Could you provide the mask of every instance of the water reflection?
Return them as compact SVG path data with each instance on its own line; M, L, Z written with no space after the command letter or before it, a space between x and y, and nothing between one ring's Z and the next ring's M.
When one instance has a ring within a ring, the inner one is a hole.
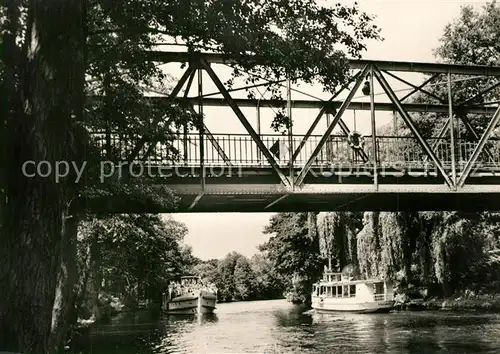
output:
M252 353L370 353L500 353L500 315L484 315L441 313L405 313L362 315L350 314L338 314L320 315L307 313L303 307L294 306L284 301L219 304L217 314L199 316L191 315L162 316L154 320L143 314L125 314L116 318L109 325L100 326L95 329L84 353L103 354L122 353L126 354L145 353L163 354L172 353Z
M214 314L190 315L166 315L162 316L160 321L166 326L172 326L174 327L181 324L191 323L195 323L198 325L202 325L210 323L214 323L218 322L217 314L213 313Z

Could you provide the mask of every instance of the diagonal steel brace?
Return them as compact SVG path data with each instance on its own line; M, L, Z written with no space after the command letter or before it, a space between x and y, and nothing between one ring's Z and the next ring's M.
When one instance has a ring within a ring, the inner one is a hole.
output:
M417 139L434 163L440 172L443 176L446 182L450 188L454 189L453 182L447 174L441 162L436 155L432 149L423 137L416 127L408 113L405 111L396 95L387 82L383 76L378 68L374 67L374 72L375 76L390 99L395 106L405 122L408 126Z
M170 94L169 93L168 99L174 99L178 94L184 85L187 80L190 76L195 70L193 67L189 66L184 73ZM144 146L148 139L143 136L138 142L134 149L129 156L127 160L129 164L133 162L140 151ZM158 125L162 117L159 117L153 121L153 125Z
M457 184L457 186L461 188L464 184L467 178L468 178L473 167L489 139L492 132L496 127L500 121L500 106L499 106L488 125L480 139L478 144L475 148L461 175Z
M435 152L440 143L440 141L444 136L450 125L451 121L448 117L445 123L442 127L438 134L437 139L436 139L432 142L431 149ZM423 162L427 162L427 161L429 157L427 154L424 158Z
M298 156L301 150L306 143L309 138L318 124L322 117L326 112L328 103L332 102L332 101L354 81L358 78L361 72L361 69L353 76L352 80L350 80L327 101L326 101L324 106L323 106L308 130L306 134L295 151L292 158L292 162L294 162ZM350 132L346 124L342 120L339 120L339 125L347 136ZM357 152L365 163L368 159L368 157L364 150L357 150Z
M207 127L205 123L203 123L203 126L204 132L208 139L213 145L217 151L219 155L229 167L232 165L230 160L228 156L227 156L222 148L212 134ZM188 102L188 108L192 114L197 115L198 113L196 112L192 103Z
M283 184L288 187L291 187L291 184L287 177L283 174L279 166L269 150L262 141L251 125L248 121L243 113L240 109L234 102L230 94L210 66L206 59L202 57L200 60L202 66L208 74L225 99L256 144L259 149L266 158L272 167L274 171L278 176Z
M294 185L300 186L305 178L311 167L314 161L328 139L331 133L347 108L369 70L368 64L360 73L355 82L354 86L340 107L335 116L330 124L327 128L324 134L308 160L297 176Z
M386 70L383 71L388 75L401 82L413 88L414 90L419 91L427 95L436 99L441 103L446 103L446 100L445 100L438 96L424 89L423 89L422 85L418 86L415 85L405 80L390 72ZM425 81L424 86L426 83Z
M441 75L441 73L436 73L426 80L423 83L416 87L410 92L400 99L400 102L404 102L403 101L422 89L424 87L431 81L435 79Z
M499 86L500 86L500 81L481 91L472 97L459 104L460 108L462 106L468 105L467 104L472 102L476 99L493 90Z
M476 129L471 123L469 119L467 118L465 114L460 114L459 116L467 130L471 133L476 140L480 140L480 136ZM493 153L491 151L488 147L484 147L484 152L490 159L494 164L496 164Z

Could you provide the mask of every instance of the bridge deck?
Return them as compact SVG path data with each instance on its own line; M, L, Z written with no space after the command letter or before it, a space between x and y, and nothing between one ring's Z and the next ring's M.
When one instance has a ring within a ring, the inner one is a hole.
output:
M269 211L318 210L452 210L458 206L462 209L475 210L500 209L500 140L490 140L488 147L493 159L485 154L478 159L465 186L456 190L450 189L433 162L429 161L424 151L414 139L406 137L377 137L377 186L374 182L371 139L367 139L363 149L366 154L366 161L349 146L344 136L332 136L316 158L302 185L291 188L284 186L269 163L262 156L250 136L234 134L216 134L204 137L204 150L203 169L199 153L201 139L198 134L180 135L169 144L158 144L143 148L132 165L123 164L121 171L117 166L114 173L150 176L155 184L170 186L181 198L179 211L207 212L220 211ZM287 176L291 170L293 177L297 176L320 139L320 136L311 136L294 163L293 169L289 168L289 151L282 135L263 135L262 139L268 149L275 151L280 170ZM458 140L456 147L458 177L469 159L477 143L463 140ZM451 174L450 143L447 139L434 139L434 149L447 173ZM113 136L113 146L127 156L128 143ZM294 146L299 144L304 136L294 136ZM97 135L98 143L104 144L103 135Z

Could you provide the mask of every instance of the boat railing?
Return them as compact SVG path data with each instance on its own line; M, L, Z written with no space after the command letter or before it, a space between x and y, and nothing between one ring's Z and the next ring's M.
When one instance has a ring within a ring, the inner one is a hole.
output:
M384 301L386 298L385 294L374 294L374 301Z

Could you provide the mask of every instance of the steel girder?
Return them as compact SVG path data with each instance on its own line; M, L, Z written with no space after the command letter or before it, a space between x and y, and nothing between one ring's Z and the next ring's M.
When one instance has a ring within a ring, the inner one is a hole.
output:
M361 69L369 65L373 65L381 70L394 71L425 73L446 73L466 75L500 76L500 67L476 65L463 65L435 63L412 62L390 61L366 60L349 60L349 66L354 69ZM207 63L222 64L230 64L235 61L221 54L207 53L170 52L164 51L149 51L144 54L149 60L153 61L166 63L171 62L179 62L179 63L195 61L201 56Z
M232 101L240 107L250 107L254 108L265 105L275 108L286 107L286 100L264 99L259 100L255 99L237 98L232 98ZM330 102L318 100L294 100L292 103L292 108L299 109L321 109L325 107L338 109L341 105L343 101L332 101ZM441 104L401 103L407 112L418 112L427 113L431 112L440 113L448 113L449 105ZM461 108L461 111L468 113L481 114L487 114L492 115L496 109L491 107L483 106L469 106ZM224 98L204 98L203 102L205 107L209 106L214 107L224 107L228 105ZM368 102L351 101L346 110L352 110L367 111L371 110L370 103ZM394 111L396 107L391 103L379 102L375 102L375 110L380 111ZM199 98L195 97L177 98L178 102L183 102L197 104ZM148 97L147 99L154 101L158 100L161 101L168 99L164 97Z
M275 108L286 107L286 100L268 99L256 99L234 98L231 100L240 107L250 107L255 108L264 105ZM408 112L437 113L448 113L449 108L447 104L432 104L410 103L401 103L403 108ZM292 103L292 108L301 109L314 109L331 108L338 109L343 101L330 101L332 102L317 100L294 100ZM493 115L497 108L479 105L473 106L455 106L462 112L467 113ZM223 107L227 106L225 98L204 98L203 103L205 107ZM371 107L369 102L351 101L346 110L370 111ZM391 103L379 102L375 102L375 110L380 111L394 111L396 107ZM177 97L176 101L180 103L191 104L195 105L199 102L198 97ZM160 101L171 100L167 97L147 97L146 99L153 101ZM90 99L100 100L101 96L91 96ZM412 94L418 91L416 89ZM226 91L231 92L231 90Z

